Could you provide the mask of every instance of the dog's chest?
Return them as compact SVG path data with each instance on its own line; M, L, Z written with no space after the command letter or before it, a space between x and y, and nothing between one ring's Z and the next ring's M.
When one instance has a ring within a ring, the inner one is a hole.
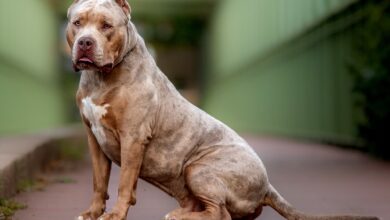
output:
M95 104L90 97L85 97L87 98L82 99L82 113L86 119L90 122L91 128L92 131L97 140L100 145L105 145L107 140L105 132L102 123L102 119L107 113L107 109L111 106L108 104L106 104L102 106L98 105Z
M120 161L119 155L118 144L116 140L111 131L107 129L107 126L104 120L111 108L110 104L98 105L88 96L81 99L82 107L81 111L83 115L88 121L90 124L91 130L101 148L110 159L116 162Z

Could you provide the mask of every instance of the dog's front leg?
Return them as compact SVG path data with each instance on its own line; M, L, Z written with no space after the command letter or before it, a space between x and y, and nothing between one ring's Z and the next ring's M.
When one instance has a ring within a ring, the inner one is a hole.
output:
M111 168L111 162L102 151L99 146L96 139L93 134L89 127L87 127L88 143L91 156L92 160L93 170L93 196L92 203L89 209L81 214L78 218L78 220L88 220L88 219L92 220L96 219L104 213L106 206L106 200L108 199L108 195L107 191L110 174Z
M141 167L143 159L144 153L144 143L141 141L136 141L131 138L127 137L121 139L121 160L120 179L118 193L118 199L116 203L111 212L106 214L99 218L99 220L123 220L126 218L128 209L130 205L134 205L136 202L136 192L137 181Z

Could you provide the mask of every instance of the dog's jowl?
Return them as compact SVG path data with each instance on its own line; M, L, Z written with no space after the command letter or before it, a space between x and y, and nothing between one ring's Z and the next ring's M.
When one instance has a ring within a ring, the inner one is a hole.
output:
M363 220L378 219L374 217L342 216L310 216L296 210L285 201L269 183L265 169L260 159L248 144L236 132L190 103L180 95L164 74L160 71L152 57L147 50L144 42L131 21L131 9L126 0L75 0L68 10L67 40L72 50L72 58L74 69L82 72L77 96L77 102L87 133L93 168L93 194L92 203L88 209L76 218L80 220L94 219L113 220L126 219L129 206L136 204L136 193L137 179L142 178L174 197L181 206L163 217L167 220L207 220L254 219L260 215L263 206L271 206L287 219L359 219ZM120 166L120 179L117 202L111 211L105 212L107 196L107 189L112 161Z

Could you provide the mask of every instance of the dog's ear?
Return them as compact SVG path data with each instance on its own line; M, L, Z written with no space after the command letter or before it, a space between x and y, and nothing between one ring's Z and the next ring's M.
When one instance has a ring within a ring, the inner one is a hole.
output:
M128 2L126 1L128 0L115 0L116 3L120 6L121 6L122 9L126 15L126 16L130 18L131 14L131 8Z
M81 0L74 0L73 2L69 7L67 11L67 17L69 18L71 10L75 4L76 4Z

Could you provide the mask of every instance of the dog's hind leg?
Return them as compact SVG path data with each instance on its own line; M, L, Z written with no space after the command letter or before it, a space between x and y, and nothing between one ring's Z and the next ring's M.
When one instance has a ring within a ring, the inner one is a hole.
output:
M225 205L225 187L223 183L217 176L213 174L207 166L200 164L195 164L190 166L186 170L186 180L187 186L194 197L198 200L201 205L202 209L201 211L184 212L180 213L171 213L167 215L166 220L231 220L231 217Z
M232 220L254 220L259 216L261 215L263 209L263 205L261 205L257 208L256 209L254 213L247 216L240 218L236 218Z
M195 198L191 195L189 195L179 201L180 205L180 207L170 212L165 216L164 220L175 219L174 216L181 216L187 213L201 211L203 208L199 200Z
M219 204L215 201L213 201L208 198L199 198L205 208L201 211L190 211L189 209L181 208L171 212L165 218L165 220L219 220L231 220L230 214L228 212L225 206Z

